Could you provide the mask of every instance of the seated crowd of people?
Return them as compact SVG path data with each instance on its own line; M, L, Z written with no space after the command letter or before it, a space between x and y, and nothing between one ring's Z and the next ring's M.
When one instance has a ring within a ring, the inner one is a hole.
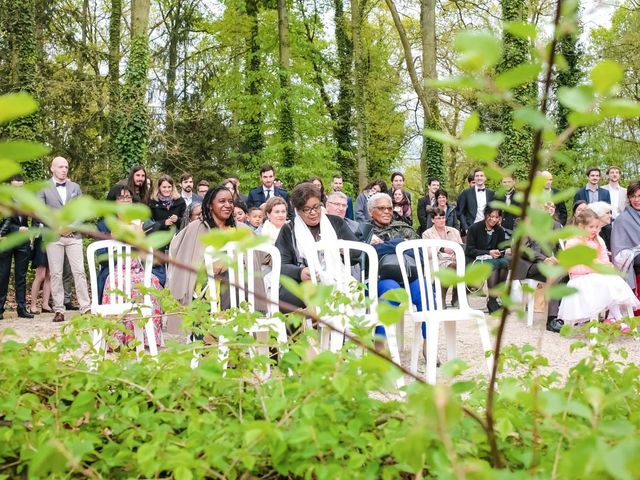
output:
M212 229L247 228L267 238L281 253L282 274L298 282L310 280L309 249L316 241L342 239L367 243L376 248L379 258L378 294L400 287L403 282L394 247L402 241L421 238L449 240L463 246L466 264L481 262L490 264L492 272L487 281L489 292L487 308L490 313L501 308L499 299L493 296L493 287L507 279L511 255L510 240L517 221L514 215L495 207L491 202L497 200L508 205L517 203L514 177L502 179L504 193L499 195L485 185L486 177L480 168L468 177L469 187L460 193L455 204L438 179L428 180L425 194L415 202L418 225L414 227L412 195L405 189L403 173L393 172L390 189L382 179L372 182L354 199L342 192L343 180L340 175L333 176L330 191L325 191L322 178L314 177L295 186L289 193L276 178L273 166L266 165L260 169L260 185L243 196L238 178L230 177L215 187L203 179L195 186L192 174L181 175L178 184L168 175L161 175L154 184L143 167L134 167L128 178L114 186L107 195L108 200L125 203L138 202L149 206L152 218L134 225L146 233L171 229L175 236L164 252L184 264L203 266L204 247L198 237ZM549 302L547 329L557 333L565 322L576 324L589 321L607 310L606 322L619 322L622 331L630 329L621 321L627 310L640 308L640 303L634 291L640 268L640 182L631 182L626 189L619 185L621 170L617 167L608 167L608 185L600 187L600 170L594 167L587 172L588 184L575 194L571 220L563 202L545 205L554 230L570 222L585 231L585 235L567 240L565 248L582 243L596 251L596 263L616 266L624 276L603 275L585 266L573 266L564 282L578 291L562 300ZM30 318L41 312L54 312L54 322L64 321L65 309L74 308L89 312L90 302L84 266L81 235L71 231L43 248L40 238L0 253L0 319L6 302L12 258L15 262L15 291L18 316ZM203 279L193 272L157 263L153 268L152 286L168 288L176 299L184 305L191 303L203 286ZM52 179L39 196L50 208L59 209L69 200L81 194L80 186L68 178L68 161L57 156L51 163ZM545 282L543 264L557 264L555 252L547 252L530 237L512 275L515 280L532 279ZM4 219L0 229L0 236L28 229L28 219L16 214ZM304 302L280 285L281 310L288 312L304 307ZM443 248L437 253L440 268L455 268L458 260L451 249ZM107 303L108 267L103 263L98 276L99 299ZM30 260L35 270L30 309L26 304L26 272ZM421 305L417 280L410 280L411 301L417 306ZM160 307L153 303L154 324L158 331L162 326ZM547 171L538 173L547 179L545 188L553 195L552 175ZM134 281L142 279L142 263L132 265ZM71 279L74 284L79 308L71 304ZM98 221L98 231L109 234L106 222ZM17 175L11 182L18 189L24 182ZM457 290L453 288L450 305L457 305ZM42 287L42 306L38 310L37 299ZM228 299L221 298L221 308L228 308ZM119 341L126 343L131 337L122 334ZM224 273L225 266L219 264L217 273Z

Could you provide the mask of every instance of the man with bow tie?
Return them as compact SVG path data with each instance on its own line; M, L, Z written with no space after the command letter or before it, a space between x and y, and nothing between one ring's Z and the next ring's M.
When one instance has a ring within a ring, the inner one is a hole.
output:
M68 260L73 277L81 313L87 313L90 309L90 303L86 275L84 268L84 260L82 240L79 233L70 232L61 236L55 241L48 244L46 248L50 270L52 295L54 304L53 308L55 313L53 322L61 322L65 320L64 314L65 310L64 299L63 270L65 254ZM50 168L52 175L49 186L38 194L46 205L53 209L60 209L69 201L81 195L80 186L67 178L69 166L67 160L62 157L55 157L52 162Z
M461 222L461 229L464 233L476 222L484 220L484 213L485 206L494 200L495 194L492 190L485 187L486 177L482 169L478 168L474 170L474 177L475 185L463 191L458 198L458 216Z

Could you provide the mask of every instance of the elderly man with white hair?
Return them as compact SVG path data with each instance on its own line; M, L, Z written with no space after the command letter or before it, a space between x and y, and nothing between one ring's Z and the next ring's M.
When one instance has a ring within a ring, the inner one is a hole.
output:
M608 252L611 252L612 212L612 205L607 202L601 201L595 202L588 205L588 209L592 211L597 215L601 225L600 236L605 242Z
M337 216L343 219L351 231L358 236L360 225L359 223L347 217L346 215L348 208L348 196L342 192L338 191L334 191L328 195L325 207L327 214Z

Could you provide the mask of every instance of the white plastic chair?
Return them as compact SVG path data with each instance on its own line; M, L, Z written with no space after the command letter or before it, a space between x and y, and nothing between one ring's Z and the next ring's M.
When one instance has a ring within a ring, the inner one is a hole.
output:
M270 255L272 267L271 274L271 287L268 297L269 301L265 316L258 318L253 326L246 333L265 336L274 330L281 353L287 341L286 327L283 321L277 317L279 296L279 281L281 269L281 256L279 251L275 246L265 243L242 252L238 250L236 243L229 243L221 250L217 251L212 247L207 247L205 251L205 265L208 276L208 285L212 315L219 313L217 276L214 270L214 264L218 261L224 262L228 267L228 274L229 284L226 288L225 295L229 295L230 308L238 308L240 304L246 301L250 312L256 312L256 307L254 287L256 276L261 274L260 268L256 270L254 261L256 254ZM226 341L221 335L218 339L220 358L226 366L226 362L228 355L228 349L225 345Z
M147 336L150 354L155 357L158 352L158 345L162 345L162 338L156 338L152 318L152 306L150 294L144 295L142 304L135 302L132 297L131 268L131 262L132 250L131 246L114 240L102 240L91 243L87 248L87 258L91 288L91 314L122 317L129 313L149 318L144 325L144 331ZM104 286L104 290L109 296L109 304L99 304L97 279L96 257L98 250L106 250L105 255L108 261L109 273L109 282ZM144 287L150 288L151 284L153 261L153 254L149 252L144 260ZM103 332L99 329L94 329L92 333L94 348L99 352L106 349L106 343ZM144 335L139 321L134 321L134 335L138 343L136 350L138 356L144 349Z
M449 359L454 358L456 348L455 337L456 326L455 322L475 320L478 327L483 353L492 351L489 334L484 313L469 306L465 284L461 282L457 284L459 307L444 309L441 283L435 273L441 270L437 254L440 248L448 248L454 251L457 275L463 277L465 272L465 257L462 247L458 244L449 240L420 239L403 241L395 247L401 269L404 286L410 297L410 288L404 254L411 249L415 259L418 273L421 302L421 312L409 301L409 309L415 324L414 338L411 355L411 371L417 375L418 354L422 340L421 323L426 321L427 337L426 367L425 371L426 381L431 384L436 384L436 366L440 323L445 321L445 334ZM493 353L485 358L490 372L493 364Z
M513 280L512 287L512 294L514 299L520 301L524 305L528 327L532 327L534 318L534 307L535 297L534 292L542 282L532 279L524 279L522 280ZM534 290L532 292L527 290ZM524 288L526 284L527 288Z

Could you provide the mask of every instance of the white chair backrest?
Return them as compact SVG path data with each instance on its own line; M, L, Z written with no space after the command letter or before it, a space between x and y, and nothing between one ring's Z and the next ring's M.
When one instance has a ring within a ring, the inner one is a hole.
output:
M211 312L216 313L220 311L220 306L217 301L219 293L219 288L216 281L220 275L215 274L214 265L218 260L228 267L228 277L229 281L228 290L230 297L230 308L236 308L243 302L247 302L251 312L255 312L255 295L254 288L256 276L260 277L262 273L259 268L256 273L256 254L259 259L269 255L271 259L271 289L268 295L269 302L267 308L267 312L271 316L278 312L279 290L279 281L281 269L281 256L279 250L273 245L266 243L253 247L243 252L239 251L237 243L231 242L226 244L222 250L215 250L212 246L205 248L205 265L208 278L208 285L211 302Z
M369 296L373 301L377 301L378 256L374 247L365 243L338 239L339 240L330 242L321 240L308 249L307 262L310 270L311 278L315 283L319 277L320 282L334 285L336 289L343 293L349 293L354 280L368 285ZM359 265L360 261L351 262L351 251L359 252L365 255L367 268L361 272L361 278L354 279L352 275L352 266ZM376 280L368 283L369 279Z
M408 285L408 270L404 258L405 253L412 252L415 260L418 274L421 305L421 312L444 309L441 282L436 273L442 269L437 258L440 248L447 248L453 250L456 264L456 275L463 278L465 271L465 255L461 245L453 241L436 239L418 239L404 241L395 246L405 287ZM466 293L465 283L457 283L459 309L470 309ZM410 310L416 308L410 300L409 305Z
M91 243L87 248L87 260L91 285L92 307L92 313L101 313L108 314L115 309L131 308L132 304L131 290L132 291L131 271L132 249L130 245L114 240L101 240ZM99 305L97 282L98 269L96 260L101 261L108 260L109 282L104 286L104 290L109 296L109 303L105 305ZM150 251L146 256L144 263L144 286L149 288L151 284L153 261L153 256ZM144 304L150 304L150 298L145 294Z

